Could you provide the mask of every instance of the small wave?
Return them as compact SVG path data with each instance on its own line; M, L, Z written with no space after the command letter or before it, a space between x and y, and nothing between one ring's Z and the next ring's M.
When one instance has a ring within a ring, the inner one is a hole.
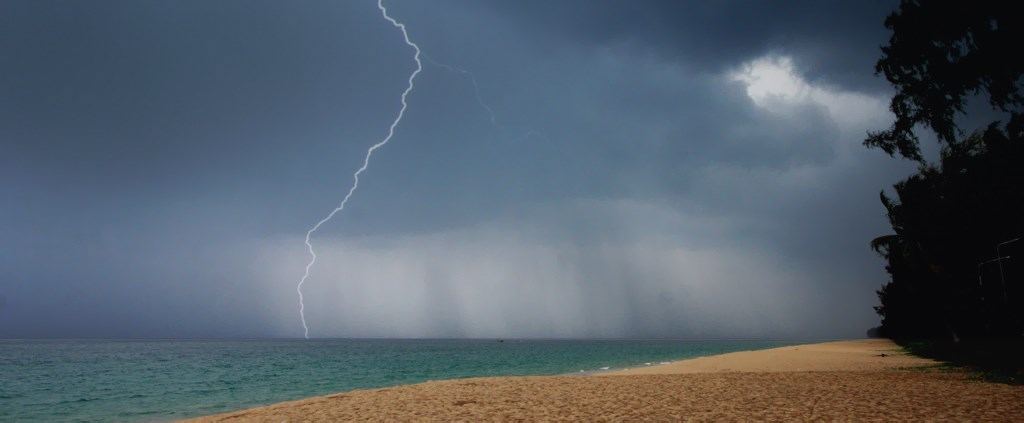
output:
M601 367L600 370L608 370L611 368L607 366L604 367Z
M79 398L69 399L54 402L47 405L60 405L80 403L89 402L93 401L100 400L100 398L80 397ZM39 404L32 404L35 405L44 405L41 403Z

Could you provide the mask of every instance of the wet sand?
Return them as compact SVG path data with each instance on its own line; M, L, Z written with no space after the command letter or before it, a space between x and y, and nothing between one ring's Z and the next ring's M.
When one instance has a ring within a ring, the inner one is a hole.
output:
M588 376L497 377L441 381L329 395L200 418L195 421L280 421L537 420L697 420L701 421L742 420L953 420L1024 421L1024 387L978 381L963 373L934 369L934 362L902 354L896 345L886 340L856 340L805 345L720 355Z

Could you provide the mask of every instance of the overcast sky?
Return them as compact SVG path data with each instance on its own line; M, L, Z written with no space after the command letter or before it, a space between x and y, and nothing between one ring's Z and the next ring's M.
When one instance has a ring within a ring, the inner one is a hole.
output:
M425 55L406 113L390 143L376 153L347 209L321 228L312 239L320 258L304 288L310 337L851 337L877 324L875 291L886 279L882 261L867 247L870 239L889 231L877 193L913 171L914 165L860 146L867 131L887 126L890 88L872 69L889 35L882 23L895 1L802 2L472 1L386 1ZM0 337L302 337L296 286L308 258L302 239L307 230L339 203L369 147L386 134L415 61L399 30L384 20L373 1L61 1L15 0L0 7Z

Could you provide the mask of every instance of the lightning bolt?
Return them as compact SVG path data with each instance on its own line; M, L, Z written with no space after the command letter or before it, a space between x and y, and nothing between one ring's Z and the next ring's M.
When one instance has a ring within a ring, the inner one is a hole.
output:
M504 125L498 123L494 110L483 100L477 80L473 73L465 69L453 65L442 63L437 61L427 54L423 52L422 56L426 61L432 65L454 73L460 74L467 78L471 84L474 90L474 95L477 102L488 114L490 123L499 131L503 131L506 129ZM521 135L512 140L515 143L527 140L532 136L546 141L550 141L542 132L532 129L528 129Z
M305 268L305 272L296 288L299 299L299 311L305 338L309 339L309 329L304 314L304 301L302 291L302 287L310 275L310 271L316 262L317 256L311 243L311 237L322 225L330 220L338 213L344 210L347 203L359 186L359 175L368 168L371 157L375 151L388 143L393 136L396 128L401 121L407 108L407 96L414 88L414 81L416 77L423 69L420 59L421 51L418 45L411 41L404 25L388 15L387 10L383 4L383 0L378 0L377 5L383 17L395 27L401 31L406 44L416 50L413 58L416 63L416 68L408 78L408 84L401 96L401 107L397 115L390 125L387 135L380 141L370 147L367 151L361 167L354 173L352 185L339 205L307 231L305 238L305 244L311 258Z
M488 113L491 124L500 129L496 119L496 116L492 108L485 103L481 95L478 83L473 73L461 68L454 66L438 62L428 55L424 53L423 56L427 61L433 65L447 70L452 72L461 74L469 79L473 87L476 100L479 105Z

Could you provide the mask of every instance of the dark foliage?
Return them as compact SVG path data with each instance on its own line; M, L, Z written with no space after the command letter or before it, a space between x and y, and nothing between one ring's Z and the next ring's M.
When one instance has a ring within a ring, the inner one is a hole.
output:
M1024 338L986 338L970 339L956 343L946 340L924 339L896 339L897 343L913 354L942 361L954 366L967 368L978 373L985 379L997 382L1013 384L1024 384L1024 368L1021 357L1024 357Z
M870 134L864 145L880 148L892 156L896 153L913 160L922 161L917 137L912 130L921 125L935 132L940 142L947 145L954 144L962 134L955 121L956 116L964 112L965 100L976 94L987 94L991 107L1010 114L1008 126L1015 133L1023 123L1021 113L1024 102L1019 86L1024 69L1024 55L1020 54L1020 40L1024 40L1023 14L1016 11L1018 4L1014 2L991 0L965 2L964 1L903 1L898 10L886 18L885 25L894 32L888 46L882 48L883 55L876 65L876 72L882 75L898 89L889 106L897 119L889 129Z
M944 150L939 165L922 167L921 171L894 186L899 201L880 195L895 233L877 238L870 245L886 259L891 281L878 292L881 303L876 309L883 318L883 328L889 336L988 336L1020 333L1023 302L1021 287L1021 266L1024 241L1012 242L999 248L1002 255L1011 257L1002 261L1003 272L999 272L999 261L986 262L996 257L996 246L1024 232L1024 142L1019 133L1009 137L994 125Z
M891 107L897 118L891 129L870 135L864 144L881 148L891 155L897 152L922 164L918 173L895 185L896 199L880 195L894 233L874 239L870 245L886 259L891 280L878 291L880 305L875 309L882 317L882 331L889 337L943 339L957 344L963 339L1019 339L1024 328L1024 240L1013 241L1024 235L1024 149L1021 86L1024 67L1017 46L1022 35L1021 16L1010 2L930 2L904 1L885 23L894 33L876 69L898 88ZM953 119L963 112L966 97L986 94L992 107L1010 114L1007 125L996 123L965 137ZM933 129L943 146L939 164L924 163L920 153L914 127Z

